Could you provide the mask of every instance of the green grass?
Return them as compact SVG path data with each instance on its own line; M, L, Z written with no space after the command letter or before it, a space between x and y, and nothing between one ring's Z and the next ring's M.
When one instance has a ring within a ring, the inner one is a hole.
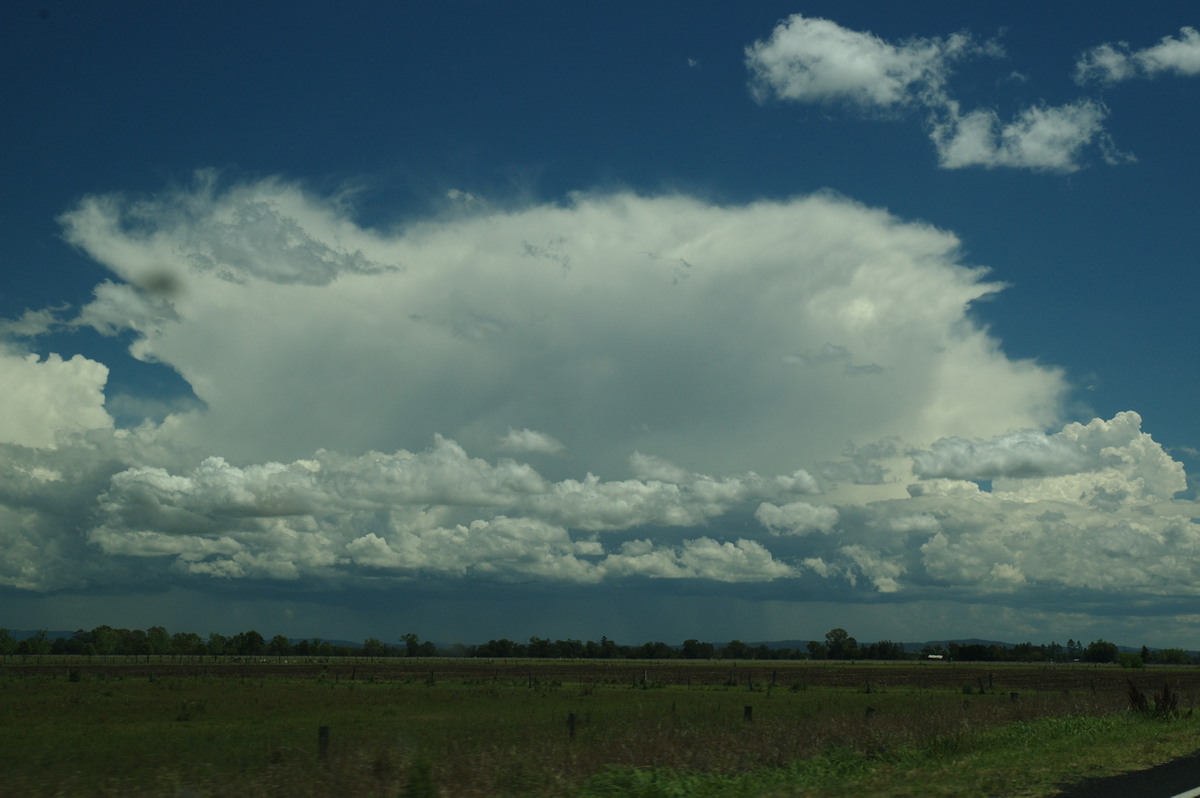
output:
M153 677L81 673L77 682L62 673L23 676L13 667L0 680L0 725L8 732L0 753L0 795L224 796L421 795L706 796L1052 794L1056 785L1091 775L1150 765L1195 750L1196 720L1158 720L1126 711L1127 697L1115 689L1028 692L1011 701L998 669L995 693L965 695L962 687L813 687L751 691L744 685L648 686L621 679L563 683L548 679L499 679L481 664L476 678L433 680L414 672L402 680L203 676L176 678L165 667ZM330 728L329 749L319 757L317 729ZM576 716L574 737L568 731L568 712ZM744 722L745 706L753 706L753 722Z

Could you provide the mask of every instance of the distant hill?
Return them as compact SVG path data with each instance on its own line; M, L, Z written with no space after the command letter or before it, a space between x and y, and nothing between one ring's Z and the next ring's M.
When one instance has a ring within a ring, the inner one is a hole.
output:
M10 635L16 640L19 641L35 637L41 630L8 630ZM52 641L59 638L69 639L74 635L76 630L63 631L47 630L46 635L47 639Z

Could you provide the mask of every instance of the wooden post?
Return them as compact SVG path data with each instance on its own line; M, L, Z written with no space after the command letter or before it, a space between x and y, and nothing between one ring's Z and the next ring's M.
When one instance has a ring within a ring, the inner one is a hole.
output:
M330 736L330 727L326 725L322 725L318 727L318 757L324 759L327 755Z
M743 721L748 723L753 721L753 707L750 705L745 705L744 708Z
M576 714L573 712L569 712L567 718L567 722L569 738L571 740L575 740L576 722Z

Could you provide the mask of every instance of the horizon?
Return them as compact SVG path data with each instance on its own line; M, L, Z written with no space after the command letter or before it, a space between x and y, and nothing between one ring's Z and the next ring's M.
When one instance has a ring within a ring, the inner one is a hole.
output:
M733 638L727 640L695 638L673 642L659 640L621 641L602 636L597 640L586 638L541 638L535 635L525 639L514 640L503 637L491 637L486 640L467 641L457 640L436 640L415 635L418 642L435 646L439 653L431 656L444 656L441 652L459 647L469 649L504 640L520 645L540 640L556 643L574 640L585 643L608 639L619 647L635 648L652 643L661 643L672 649L682 649L690 640L719 647L734 643L740 643L750 647L787 648L787 644L804 644L826 640L826 635L810 638L786 638L765 640ZM1018 642L975 637L935 638L900 640L893 640L889 638L857 640L854 635L849 635L860 647L883 643L894 643L903 647L908 654L919 650L912 647L955 644L984 645L1011 648L1027 645L1044 648L1057 645L1062 650L1068 649L1072 643L1081 650L1094 643L1112 643L1122 652L1146 649L1153 652L1168 650L1181 650L1192 655L1200 655L1200 649L1189 649L1177 646L1163 647L1121 643L1101 637L1087 641L1071 638L1061 643L1056 640L1037 642L1030 640ZM301 642L318 642L360 649L366 642L374 640L389 648L399 648L405 646L407 633L393 640L370 635L359 641L333 636L310 635L306 636L280 635L293 644ZM74 635L93 632L97 628L19 630L0 627L0 633L7 633L19 642L44 633L47 640L69 639ZM227 638L258 631L248 629L235 632L208 631L208 635L217 634ZM184 632L165 629L170 634L199 634L203 640L208 638L195 630ZM141 630L109 626L117 631L148 631L151 627ZM261 636L267 640L275 636L269 632Z
M918 639L920 629L995 640L1144 639L1154 648L1198 647L1200 375L1194 367L1200 168L1190 133L1200 122L1200 22L1182 3L1103 11L1081 2L972 6L936 0L914 11L883 2L636 4L369 4L351 9L273 0L234 9L179 4L55 5L16 0L0 8L0 83L8 114L0 232L0 603L14 625L336 630L363 639L380 628L445 630L447 638L796 639L795 629L853 628L863 639Z

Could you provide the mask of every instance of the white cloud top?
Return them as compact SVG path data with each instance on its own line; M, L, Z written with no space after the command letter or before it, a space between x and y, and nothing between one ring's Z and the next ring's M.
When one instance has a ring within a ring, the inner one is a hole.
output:
M0 340L0 442L40 447L53 447L60 432L111 427L113 422L105 409L103 388L108 378L108 367L77 354L66 361L55 353L42 360L36 354L21 354L5 347Z
M893 435L917 444L948 433L981 436L1051 421L1063 383L1056 371L1008 360L966 315L970 303L1000 288L958 262L955 236L830 195L722 208L686 196L578 195L566 203L424 221L392 233L359 228L341 207L274 180L215 192L204 182L195 193L127 206L114 198L89 198L63 217L70 240L107 265L122 281L144 280L148 264L171 277L172 292L153 293L125 282L104 284L75 321L111 333L119 323L137 333L133 354L177 369L206 407L172 419L174 436L235 461L289 460L323 448L352 452L420 448L438 432L475 451L546 452L554 443L521 430L570 431L571 448L557 452L561 469L620 475L636 450L699 472L793 473L799 465L837 458L847 444ZM218 267L192 250L216 251L206 237L239 240L227 227L244 206L272 210L248 215L257 235L266 218L313 250L361 253L349 261L303 258L289 270L257 265L244 250ZM796 356L831 347L846 362ZM797 417L797 407L823 416L819 424ZM358 263L388 264L365 272Z

